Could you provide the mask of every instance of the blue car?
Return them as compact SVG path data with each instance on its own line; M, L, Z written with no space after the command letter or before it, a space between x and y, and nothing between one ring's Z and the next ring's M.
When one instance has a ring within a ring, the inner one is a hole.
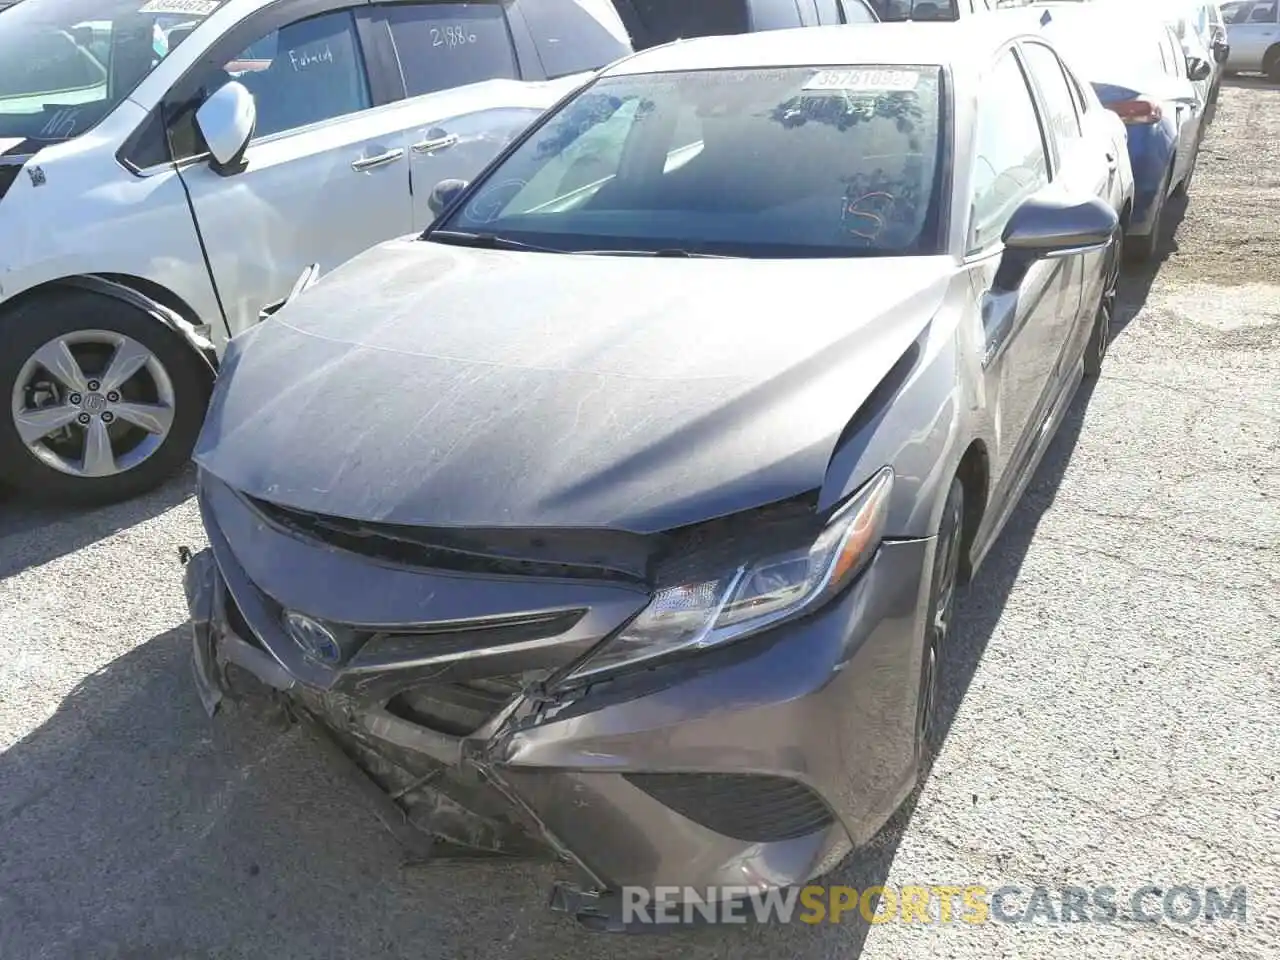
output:
M1128 134L1128 148L1134 179L1134 204L1125 226L1125 251L1131 260L1152 260L1157 253L1168 199L1189 189L1202 136L1207 106L1203 82L1213 70L1210 62L1186 55L1174 31L1151 8L1123 9L1111 4L1047 2L1030 6L1042 28L1073 68L1091 83L1101 103L1123 120Z

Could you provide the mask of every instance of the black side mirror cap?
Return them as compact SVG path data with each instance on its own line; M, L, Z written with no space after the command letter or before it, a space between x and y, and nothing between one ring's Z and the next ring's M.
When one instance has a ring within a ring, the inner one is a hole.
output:
M457 179L445 179L436 184L428 198L428 206L434 217L439 217L458 197L469 186L468 181Z
M1003 289L1016 289L1030 267L1037 260L1068 256L1103 248L1112 241L1119 227L1119 218L1115 210L1100 198L1092 196L1082 201L1075 201L1034 196L1020 204L1005 226L1002 236L1005 252L995 279L996 285Z

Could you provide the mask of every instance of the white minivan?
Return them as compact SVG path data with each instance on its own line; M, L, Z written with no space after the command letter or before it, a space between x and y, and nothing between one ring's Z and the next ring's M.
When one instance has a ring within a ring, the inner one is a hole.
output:
M471 178L538 115L632 46L610 0L23 0L0 15L0 476L25 489L69 502L92 503L125 498L157 484L187 459L202 421L214 369L225 340L255 323L264 308L285 298L311 264L328 270L380 241L423 229L432 220L431 188L442 180Z

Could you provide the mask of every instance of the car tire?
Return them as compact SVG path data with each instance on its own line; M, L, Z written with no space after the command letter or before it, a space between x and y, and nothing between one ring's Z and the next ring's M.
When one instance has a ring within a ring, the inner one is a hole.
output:
M1203 128L1198 133L1193 149L1192 157L1185 175L1173 191L1173 196L1180 199L1185 199L1190 191L1198 159L1203 136Z
M1263 63L1263 70L1270 82L1280 84L1280 44L1270 48L1264 56Z
M1093 328L1084 356L1084 374L1086 378L1095 378L1099 376L1109 347L1112 321L1114 316L1118 293L1120 266L1124 255L1125 239L1123 232L1118 230L1109 264L1108 272L1100 302L1096 314Z
M1158 205L1148 234L1126 237L1125 254L1129 262L1138 263L1149 263L1156 259L1161 246L1164 215L1169 197L1168 184L1175 166L1172 162L1160 187Z
M954 614L959 583L964 511L964 488L958 477L954 478L948 491L935 543L922 659L917 727L917 754L921 776L927 771L941 739L938 705L941 682L941 669Z
M132 305L112 297L78 289L67 289L32 298L0 318L0 335L5 343L0 368L0 472L14 486L36 497L70 505L97 505L127 499L158 486L188 460L202 423L213 379L207 363L179 334Z

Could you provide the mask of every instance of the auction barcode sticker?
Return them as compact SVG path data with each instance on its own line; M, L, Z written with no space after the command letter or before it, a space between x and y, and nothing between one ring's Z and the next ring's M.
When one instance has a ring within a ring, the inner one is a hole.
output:
M148 0L138 11L144 14L181 15L190 15L200 17L208 16L218 9L221 4L221 0Z
M803 87L803 91L831 91L894 92L915 90L919 81L919 73L911 70L871 69L846 69L842 70L821 70L814 74Z

